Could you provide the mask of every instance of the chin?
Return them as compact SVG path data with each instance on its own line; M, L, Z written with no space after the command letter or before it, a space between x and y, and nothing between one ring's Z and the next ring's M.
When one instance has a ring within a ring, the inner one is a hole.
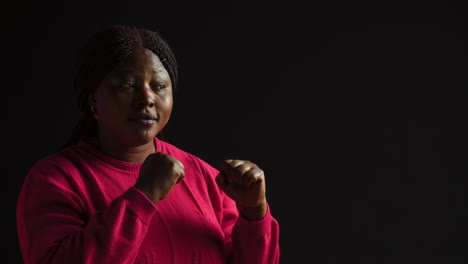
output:
M147 144L153 141L155 136L158 134L152 131L144 131L147 133L140 133L137 135L136 136L135 140L141 145Z
M126 135L129 145L136 146L140 146L148 144L154 141L154 137L161 131L156 127L153 127L149 129L136 129L128 130Z

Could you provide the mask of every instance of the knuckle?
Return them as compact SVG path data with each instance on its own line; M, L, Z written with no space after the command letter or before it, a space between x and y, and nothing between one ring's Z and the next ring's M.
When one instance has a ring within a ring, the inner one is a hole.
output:
M258 175L261 176L265 175L264 174L264 171L262 169L258 168L256 170Z

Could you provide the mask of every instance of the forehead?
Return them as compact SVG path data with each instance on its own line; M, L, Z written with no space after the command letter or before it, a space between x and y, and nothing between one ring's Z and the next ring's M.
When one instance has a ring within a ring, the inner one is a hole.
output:
M159 57L155 53L148 49L144 48L137 48L131 52L126 58L121 61L117 67L117 71L133 71L143 69L165 70L163 65Z

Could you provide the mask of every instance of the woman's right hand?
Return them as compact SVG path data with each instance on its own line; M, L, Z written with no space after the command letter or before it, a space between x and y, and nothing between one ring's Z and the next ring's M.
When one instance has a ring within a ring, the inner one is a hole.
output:
M166 197L175 185L181 181L185 176L185 167L181 162L172 156L161 152L149 154L143 163L139 173L139 177L135 185L135 187L141 191L151 199L155 204Z

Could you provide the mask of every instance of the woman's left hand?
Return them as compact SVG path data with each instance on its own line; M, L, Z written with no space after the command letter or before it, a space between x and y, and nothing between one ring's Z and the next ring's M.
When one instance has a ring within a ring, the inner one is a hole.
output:
M265 215L267 211L265 180L264 172L255 164L249 161L243 160L238 160L228 159L223 161L220 168L220 172L216 179L219 186L230 198L234 200L242 216L248 219L254 221L262 219Z

